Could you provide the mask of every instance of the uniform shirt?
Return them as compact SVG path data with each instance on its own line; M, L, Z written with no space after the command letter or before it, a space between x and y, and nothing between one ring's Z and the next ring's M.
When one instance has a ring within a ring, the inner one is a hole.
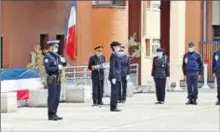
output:
M116 53L112 53L110 57L110 62L109 77L108 78L109 80L116 79L116 81L121 81L121 69L120 58L118 54Z
M160 58L157 56L153 58L152 72L151 74L154 78L165 79L165 78L170 76L169 68L169 64L168 57L164 55L163 54L162 58Z
M185 54L183 58L182 70L183 70L184 75L191 76L199 75L200 74L201 76L203 69L203 63L201 57L198 53L194 52L191 53L189 52Z
M124 77L125 77L130 74L130 60L128 56L127 55L124 55L120 56L121 72L121 76Z
M59 70L58 65L60 64L64 66L65 66L67 65L65 61L65 63L63 63L60 61L60 57L59 55L54 53L50 51L48 51L44 57L44 66L47 74L50 75L59 75Z
M220 50L218 50L214 52L212 60L212 73L215 73L217 77L220 77Z
M91 78L94 79L98 79L103 80L104 78L104 68L97 70L92 70L92 66L101 65L105 63L105 58L102 54L99 58L97 55L94 55L90 57L89 60L88 69L93 71L92 72Z

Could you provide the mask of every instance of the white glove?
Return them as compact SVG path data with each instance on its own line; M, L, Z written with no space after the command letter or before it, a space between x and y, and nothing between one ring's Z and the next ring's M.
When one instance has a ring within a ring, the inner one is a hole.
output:
M60 63L58 66L59 71L60 70L64 69L63 68L63 67Z
M116 84L116 79L112 79L112 83L115 84Z
M126 77L127 82L130 78L130 76L128 74Z
M60 57L60 61L63 63L65 63L65 59L62 57Z

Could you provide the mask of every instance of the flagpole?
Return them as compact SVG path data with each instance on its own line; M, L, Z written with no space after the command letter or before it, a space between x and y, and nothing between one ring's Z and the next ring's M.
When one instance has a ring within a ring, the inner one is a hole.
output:
M75 13L76 13L75 15L76 17L75 16L76 20L75 33L76 31L75 36L75 46L76 44L75 49L72 49L76 51L75 54L76 59L75 60L76 62L75 63L77 67L78 55L77 57L78 51L77 44L78 46L77 41L78 40L77 37L78 32L77 27L78 27L77 20L78 20L77 15L78 17L77 12L77 1L75 1Z

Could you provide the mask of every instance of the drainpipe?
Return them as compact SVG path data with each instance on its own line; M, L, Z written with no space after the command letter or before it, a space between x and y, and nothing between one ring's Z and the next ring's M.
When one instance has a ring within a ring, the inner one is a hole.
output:
M207 0L203 0L203 42L206 41L207 41Z

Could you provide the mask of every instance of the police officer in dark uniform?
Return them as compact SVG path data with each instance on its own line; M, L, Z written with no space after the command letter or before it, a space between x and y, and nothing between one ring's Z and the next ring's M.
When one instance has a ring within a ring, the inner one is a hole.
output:
M105 56L102 55L103 49L103 47L102 46L98 46L93 49L96 51L95 55L91 56L89 60L88 69L92 71L91 80L92 78L92 89L93 105L91 106L96 106L101 105L99 106L103 105L102 98L103 98L104 88L104 77L105 61Z
M158 48L157 51L157 56L153 58L152 72L151 74L154 79L156 87L156 91L157 101L155 104L164 104L165 97L166 81L167 79L170 75L169 68L169 64L168 57L164 55L164 50L162 48Z
M56 41L49 41L47 42L49 46L49 50L46 54L44 58L44 64L47 75L48 94L48 119L51 120L61 120L62 118L63 117L58 117L56 113L57 113L58 105L59 105L60 95L61 85L60 78L63 67L67 65L65 59L57 54L59 45L59 40L54 40Z
M213 56L212 65L212 70L213 76L215 76L217 80L217 100L216 105L220 105L220 49L218 49L218 50L214 52Z
M121 70L120 59L118 54L120 50L121 46L120 48L121 44L119 42L113 41L111 44L111 48L113 52L110 57L110 63L109 76L108 78L111 84L111 89L110 106L110 111L115 112L121 111L117 108L118 91L120 89L121 81Z
M201 73L202 75L203 67L203 63L200 54L194 51L194 44L195 43L191 42L188 44L189 48L189 52L186 53L183 58L183 63L182 65L183 73L186 79L187 84L188 98L188 102L185 104L192 104L197 105L198 87L198 78L199 80Z
M129 77L130 73L130 60L129 56L125 53L125 46L122 45L121 48L120 53L119 57L120 55L121 69L121 78L122 76L121 84L121 88L119 90L119 100L118 98L119 103L125 103L126 99L127 91L127 81L129 80L130 76Z

